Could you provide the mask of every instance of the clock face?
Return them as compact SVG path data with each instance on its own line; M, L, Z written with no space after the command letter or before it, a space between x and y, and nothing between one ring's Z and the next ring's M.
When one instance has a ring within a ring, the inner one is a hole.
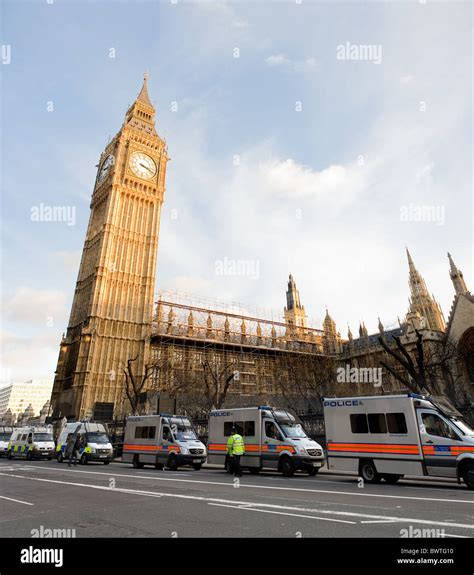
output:
M115 159L113 155L109 155L104 161L100 169L98 179L99 182L102 182L107 176L115 162Z
M130 158L130 167L134 174L141 178L149 180L153 178L156 174L157 170L156 164L152 158L146 154L141 152L133 152Z

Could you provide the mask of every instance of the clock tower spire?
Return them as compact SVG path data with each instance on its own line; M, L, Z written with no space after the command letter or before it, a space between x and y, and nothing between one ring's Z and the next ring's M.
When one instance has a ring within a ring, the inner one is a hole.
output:
M148 96L148 76L145 75L142 87L136 99L127 111L121 129L102 153L91 201L91 210L67 332L61 343L52 397L53 415L79 418L110 419L126 412L129 406L123 404L124 390L124 368L128 360L132 358L134 374L138 379L143 375L148 361L161 209L165 190L166 165L168 160L166 143L157 133L155 127L155 109Z

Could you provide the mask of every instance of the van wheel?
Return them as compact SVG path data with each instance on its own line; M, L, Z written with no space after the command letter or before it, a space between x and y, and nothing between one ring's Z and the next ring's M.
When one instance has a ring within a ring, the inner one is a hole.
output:
M283 475L283 476L288 477L290 477L294 475L295 471L294 465L292 461L289 457L285 456L281 459L279 466L279 469Z
M395 484L404 476L393 474L382 474L381 477L386 483L391 484Z
M133 468L138 469L139 469L143 468L144 464L139 461L139 456L136 454L133 459Z
M88 458L86 454L82 454L82 456L80 458L80 464L82 465L86 465L88 462Z
M13 456L11 451L10 449L7 453L7 459L11 460L12 458L13 460Z
M308 467L307 470L306 470L309 476L316 476L319 470L319 468L312 467Z
M175 471L178 469L178 462L177 458L175 454L171 454L168 459L167 466L170 470Z
M58 454L57 459L58 463L63 463L64 459L64 457L62 452L61 450Z
M194 470L198 471L201 470L202 467L202 463L195 463L192 465Z
M468 488L472 490L474 489L474 464L472 463L466 463L463 467L462 472L462 476L465 483Z
M160 463L156 462L155 465L155 469L158 470L163 470L164 466L162 463Z
M359 470L360 475L366 483L380 483L381 477L376 470L375 466L372 461L362 461L360 464L360 472Z
M31 461L32 459L32 452L28 451L26 455L26 459L27 461Z

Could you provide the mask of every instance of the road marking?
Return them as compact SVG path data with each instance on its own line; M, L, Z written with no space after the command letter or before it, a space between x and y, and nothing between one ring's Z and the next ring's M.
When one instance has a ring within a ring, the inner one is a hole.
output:
M235 505L244 505L250 508L264 508L288 511L305 512L317 513L321 515L331 515L355 518L360 519L379 519L420 524L441 526L444 527L453 527L474 530L474 524L461 524L413 518L373 515L344 511L338 511L309 508L304 508L263 503L240 501L208 497L169 493L151 492L130 489L118 488L114 488L98 485L72 482L3 473L0 473L0 476L12 477L34 481L66 485L78 487L95 489L112 493L122 493L153 497L159 496L187 500Z
M307 515L298 514L267 510L252 508L247 505L243 506L228 505L215 503L207 503L211 506L216 506L242 510L249 511L255 511L263 513L268 513L289 516L293 517L314 519L318 520L334 522L350 524L357 525L357 522L337 519L320 517Z
M393 523L398 522L391 519L389 520L377 520L361 521L362 524L366 524L385 523Z
M23 501L11 498L4 496L0 496L0 498L8 500L19 503L32 506L35 505L32 503Z
M470 504L474 506L474 499L470 500L464 500L437 498L396 495L365 493L312 489L283 487L275 486L267 486L252 484L246 484L241 479L239 488L248 488L302 492L324 494L333 494L347 496L370 497L375 497L393 499L416 500L428 502L440 502ZM133 475L120 473L115 473L116 476L120 477L149 479L159 481L166 481L190 483L210 485L218 485L235 488L233 482L218 482L194 480L189 479L167 478L163 477L138 474ZM67 472L103 475L110 477L115 474L105 472L78 470L74 469ZM31 469L44 469L48 471L53 471L60 472L63 470L42 466L27 466Z

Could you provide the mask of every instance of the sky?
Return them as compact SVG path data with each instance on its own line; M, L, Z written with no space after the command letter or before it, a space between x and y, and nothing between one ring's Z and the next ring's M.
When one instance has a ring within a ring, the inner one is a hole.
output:
M320 328L327 307L344 338L349 324L355 335L361 320L375 333L379 317L387 328L407 313L409 290L405 245L447 317L454 296L446 252L450 251L472 289L472 6L467 2L315 2L308 0L224 2L208 1L2 0L1 275L2 279L1 382L54 376L61 334L66 330L89 214L89 206L99 158L107 142L120 128L128 106L140 91L145 69L149 75L149 94L156 107L156 131L167 140L170 158L160 231L156 291L176 291L207 299L241 303L244 309L264 317L281 319L289 273L294 276L311 325ZM48 221L47 209L57 207L56 221Z

